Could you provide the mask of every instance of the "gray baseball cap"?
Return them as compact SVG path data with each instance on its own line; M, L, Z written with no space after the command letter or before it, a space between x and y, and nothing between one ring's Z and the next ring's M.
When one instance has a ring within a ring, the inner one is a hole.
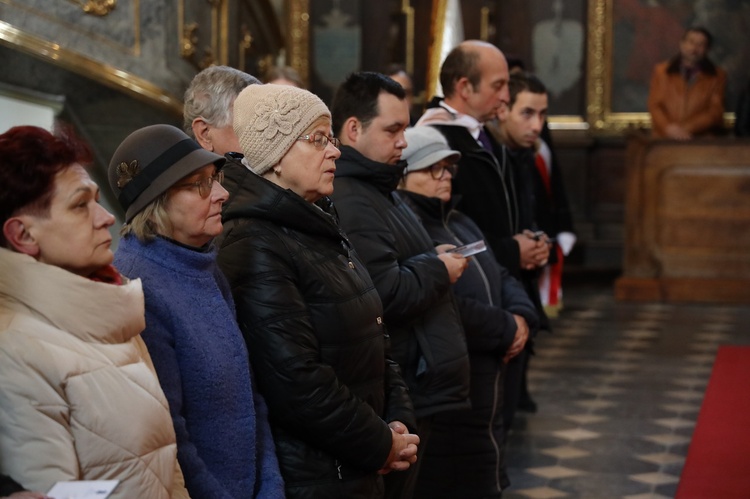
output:
M403 150L401 159L407 161L406 173L417 171L427 168L446 158L451 158L456 162L461 158L461 153L450 148L442 133L430 126L416 126L405 131L405 138L408 146Z

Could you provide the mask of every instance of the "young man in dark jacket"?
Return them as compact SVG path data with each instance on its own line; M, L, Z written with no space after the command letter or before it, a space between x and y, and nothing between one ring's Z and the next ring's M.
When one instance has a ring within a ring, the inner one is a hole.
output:
M343 227L366 266L383 303L385 323L391 337L392 355L401 367L415 406L421 455L428 444L430 417L441 411L468 408L469 382L469 365L466 343L450 285L458 279L468 264L463 256L444 252L446 247L435 247L411 209L393 194L405 167L400 154L406 146L404 131L409 123L409 112L403 88L387 76L377 73L353 73L337 91L332 106L333 130L342 143L341 156L337 161L335 188L333 198ZM386 497L411 498L420 460L406 472L386 475Z

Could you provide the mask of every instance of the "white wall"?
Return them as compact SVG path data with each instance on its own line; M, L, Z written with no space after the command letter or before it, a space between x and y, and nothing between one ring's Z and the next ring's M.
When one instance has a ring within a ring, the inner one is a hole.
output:
M22 125L32 125L51 130L56 112L56 109L51 106L42 104L37 104L0 94L0 133L3 133L13 126Z

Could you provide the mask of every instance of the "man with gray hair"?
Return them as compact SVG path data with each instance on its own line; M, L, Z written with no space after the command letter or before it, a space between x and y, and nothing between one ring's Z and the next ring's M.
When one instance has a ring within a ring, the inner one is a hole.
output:
M262 83L256 78L245 72L226 66L212 66L205 69L196 75L190 84L184 95L183 128L186 133L200 144L203 148L221 155L229 153L238 153L241 149L233 128L233 107L234 101L241 91L249 85Z

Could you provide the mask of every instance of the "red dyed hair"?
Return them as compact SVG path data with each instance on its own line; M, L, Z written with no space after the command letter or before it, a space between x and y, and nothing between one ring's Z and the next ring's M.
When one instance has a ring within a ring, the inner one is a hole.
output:
M17 126L0 135L0 227L10 218L22 212L47 215L54 192L55 175L76 163L84 165L91 163L92 157L90 148L74 134L70 127L63 126L56 130L54 134L42 128L31 126ZM0 244L5 245L6 241L0 229Z

